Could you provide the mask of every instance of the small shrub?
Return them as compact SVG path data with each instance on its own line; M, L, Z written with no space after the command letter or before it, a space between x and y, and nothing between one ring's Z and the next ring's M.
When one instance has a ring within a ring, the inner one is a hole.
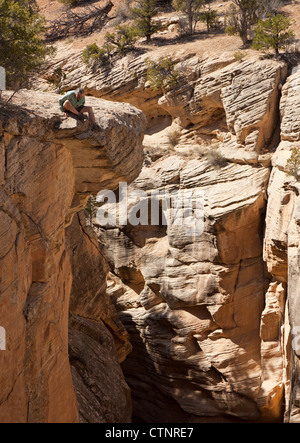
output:
M90 196L84 209L84 213L86 218L91 226L93 223L93 218L96 216L98 209L104 204L100 202L97 202L97 200L96 196L92 196L94 195Z
M57 0L61 3L67 6L72 7L77 6L80 2L80 0Z
M85 64L95 67L108 65L110 63L112 55L113 55L113 47L107 43L103 45L102 49L95 43L92 44L87 46L82 53L82 59Z
M245 57L246 57L246 54L245 53L241 51L236 51L238 52L234 53L234 57L237 62L242 62Z
M179 73L175 69L174 62L169 58L161 58L157 61L153 61L147 58L146 62L148 67L147 72L147 79L150 84L150 86L153 90L164 89L162 90L169 89L174 89L178 81Z
M217 149L213 148L209 150L208 151L205 156L208 162L213 166L218 169L222 168L223 167L227 164L227 162L226 158L221 155L218 151Z
M200 21L205 23L207 28L207 32L210 33L213 28L217 28L219 24L218 18L217 11L210 8L200 13Z
M295 147L292 151L291 155L288 160L286 165L287 171L287 175L292 176L298 181L300 178L300 149Z
M132 51L134 49L134 45L137 40L138 36L137 30L135 27L127 25L119 25L119 24L115 26L115 32L111 33L106 33L105 38L106 42L111 45L115 47L116 51L120 56L124 56L128 52Z
M168 138L170 146L173 148L178 144L178 141L180 136L180 132L175 130L168 132Z
M144 150L145 156L146 156L152 161L150 162L154 162L163 157L166 155L170 155L170 149L167 149L166 147L158 145L154 145L156 146L144 146Z

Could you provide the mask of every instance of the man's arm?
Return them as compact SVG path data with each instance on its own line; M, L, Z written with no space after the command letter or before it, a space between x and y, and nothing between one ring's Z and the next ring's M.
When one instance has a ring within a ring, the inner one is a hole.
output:
M63 111L65 110L65 106L64 106L67 101L69 101L74 107L74 104L76 101L76 97L74 93L75 98L75 102L74 101L73 93L71 91L69 92L68 92L61 97L58 102L61 109Z

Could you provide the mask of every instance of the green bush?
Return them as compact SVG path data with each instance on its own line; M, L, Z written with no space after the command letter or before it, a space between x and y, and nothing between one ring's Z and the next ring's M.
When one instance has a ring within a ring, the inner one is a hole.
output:
M135 2L135 6L130 8L130 16L133 18L135 27L139 36L141 37L145 37L148 44L151 40L152 35L161 29L161 25L153 23L153 18L158 14L159 10L157 6L157 0L139 0Z
M234 57L237 62L242 62L245 57L246 57L246 53L245 53L241 51L238 51L234 53Z
M279 53L279 49L283 48L291 42L294 36L293 31L289 29L291 25L291 21L286 17L280 14L275 14L265 20L259 20L255 29L255 36L253 42L253 48L259 50L264 50L273 49L278 56Z
M113 47L107 43L104 44L102 48L101 48L95 43L92 44L87 46L82 53L82 59L85 64L95 67L108 65L111 61L111 59L113 52Z
M207 27L207 31L210 32L211 32L212 29L217 27L219 23L218 18L217 11L210 8L200 13L200 21L205 23Z
M80 3L80 0L57 0L61 3L67 6L73 7L76 6Z
M115 32L111 33L106 33L105 38L106 42L114 46L118 55L123 56L128 52L133 51L136 40L137 42L138 34L137 30L135 27L127 25L119 25L119 24L115 26Z
M175 70L174 63L170 58L161 58L157 61L153 61L147 58L146 62L148 67L147 72L147 79L150 84L150 86L153 90L164 89L162 90L170 89L174 89L178 81L179 73Z
M115 32L107 32L105 35L105 43L101 48L95 43L87 46L82 53L82 59L84 63L93 68L102 67L110 65L115 57L123 56L130 51L134 49L134 44L138 38L136 29L134 27L127 25L115 25Z

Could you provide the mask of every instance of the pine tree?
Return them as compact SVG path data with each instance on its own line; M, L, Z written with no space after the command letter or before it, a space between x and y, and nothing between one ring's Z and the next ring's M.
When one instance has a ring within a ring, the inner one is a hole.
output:
M136 28L132 26L126 25L115 25L115 33L105 33L105 41L110 45L115 46L119 55L123 57L126 53L134 49L134 45L137 39L137 35L138 33Z
M225 20L226 27L225 30L229 35L239 35L244 45L248 44L248 38L249 32L259 19L261 15L265 10L265 6L263 0L232 0L232 4L227 13Z
M96 196L92 196L94 195L90 196L84 209L84 211L85 215L88 220L90 225L92 226L93 222L93 218L96 216L98 209L101 205L101 203L97 202Z
M196 26L198 22L200 19L200 11L204 3L204 0L173 0L172 2L172 6L178 11L180 11L186 14L188 18L188 22L189 24L188 29L188 33L192 36L195 32Z
M134 21L134 26L136 27L138 34L142 37L146 37L147 44L149 43L153 34L157 32L161 26L153 22L153 18L158 14L157 0L138 0L135 6L130 8L130 14Z
M280 14L275 14L265 20L259 20L255 29L255 36L253 42L253 47L258 50L265 49L273 49L278 56L280 49L284 47L291 42L294 35L293 31L289 29L291 25L291 21L286 17Z
M218 24L218 18L217 11L212 9L209 6L209 8L202 12L201 11L200 17L200 21L206 23L207 31L208 32L210 32L212 28L217 26Z
M40 16L35 0L0 0L0 66L4 67L6 71L8 86L15 89L26 85L31 75L39 69L47 54L51 52L44 44L41 36L44 30L45 23L44 18Z

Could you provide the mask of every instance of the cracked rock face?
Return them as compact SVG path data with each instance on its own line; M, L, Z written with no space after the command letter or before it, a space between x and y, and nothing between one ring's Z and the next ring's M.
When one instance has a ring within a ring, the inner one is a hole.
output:
M300 224L299 201L299 194L300 188L299 183L294 176L287 174L288 170L287 162L293 149L300 149L299 117L299 108L298 97L300 85L299 65L293 69L282 90L282 99L280 104L281 118L281 141L272 160L273 167L268 188L268 205L266 217L266 232L264 242L264 257L269 271L273 277L275 287L279 288L279 294L273 302L270 311L272 322L273 334L267 341L269 352L273 355L274 363L278 357L279 350L283 354L285 363L285 391L287 407L285 413L285 421L299 423L300 419L299 386L300 367L299 362L300 353L299 348L300 317L299 304L299 228ZM276 336L281 347L276 349ZM282 297L286 300L286 304L282 308ZM281 372L278 366L277 375Z
M83 207L89 194L97 192L103 187L114 188L120 180L133 180L138 174L142 163L141 141L143 134L144 118L141 112L131 107L91 99L101 129L94 134L87 123L77 126L75 121L70 119L60 122L56 95L21 91L9 106L0 111L0 263L0 321L6 332L6 351L0 353L0 422L74 422L78 420L78 410L69 363L68 342L69 303L72 290L72 274L74 254L68 254L66 247L66 226L70 224L74 213ZM94 336L81 318L89 315L77 302L75 289L72 306L76 306L72 323L74 334L81 337L78 347L83 346L85 342L103 336L103 352L110 352L111 368L118 368L117 356L113 352L113 336L104 325L110 322L100 315L94 319ZM125 404L129 401L127 388L119 368L115 373L122 387L114 392ZM76 375L74 381L79 399L88 396L91 387ZM110 410L107 404L105 414L98 413L98 421L104 421L113 416L123 419L118 411ZM115 325L115 336L122 336L122 329ZM72 346L72 359L76 362L77 348ZM86 421L90 415L82 409ZM95 297L95 293L88 293L86 297ZM108 382L113 383L113 373ZM89 377L93 377L92 365Z
M204 203L205 217L203 234L189 234L183 225L155 226L150 232L147 226L125 226L120 232L118 228L105 230L108 259L112 266L112 271L109 291L115 299L121 320L130 334L133 351L124 362L123 367L127 380L133 391L136 408L148 421L171 420L173 412L177 420L203 421L226 414L240 418L257 419L259 415L257 400L261 383L260 338L259 334L261 313L264 307L264 296L267 285L262 257L262 239L260 235L265 205L265 193L270 171L265 167L254 168L249 165L228 165L218 171L203 160L184 161L179 169L179 181L176 185L165 183L169 190L182 189L188 183L191 188L197 187L204 191ZM163 171L166 163L162 160L152 169L144 169L134 184L137 190L144 185L143 179L160 168L163 177L169 177ZM163 411L159 406L162 401L164 405Z
M160 98L157 104L170 114L182 134L192 130L199 136L209 135L206 149L198 150L190 143L189 155L183 155L183 148L174 149L172 155L155 154L155 150L144 149L150 155L140 175L127 192L144 191L149 209L153 193L172 192L179 198L180 193L202 191L204 196L204 231L197 235L171 221L167 227L161 222L155 225L112 224L106 227L98 223L98 234L105 244L111 269L108 287L122 321L130 335L133 350L122 365L127 381L133 392L133 412L137 419L152 422L168 421L197 422L246 420L257 421L275 421L283 419L284 386L288 384L285 369L285 343L279 331L286 320L285 287L284 281L272 282L272 269L267 273L264 258L264 228L271 157L279 137L279 86L288 72L283 63L264 61L246 61L242 63L220 60L202 62L199 78L194 70L193 80ZM216 149L223 161L219 163L213 154Z
M79 406L80 423L118 423L131 421L131 393L124 379L119 363L123 361L131 350L128 334L119 319L106 290L106 278L108 267L103 249L98 242L95 234L91 227L86 225L84 213L75 214L72 224L66 230L66 247L71 259L73 280L70 302L69 335L69 352L72 375Z

